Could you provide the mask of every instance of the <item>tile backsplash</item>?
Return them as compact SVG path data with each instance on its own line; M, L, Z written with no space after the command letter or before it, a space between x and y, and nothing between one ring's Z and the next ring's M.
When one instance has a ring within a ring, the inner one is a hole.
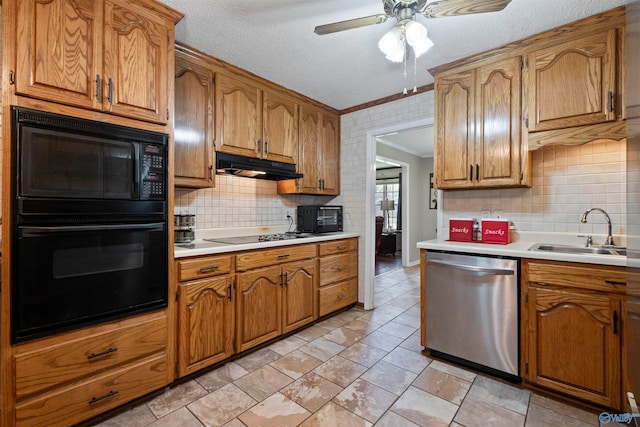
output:
M591 213L586 224L580 224L581 213L592 207L599 207L608 212L613 222L613 234L626 234L626 141L599 140L579 146L550 146L532 152L532 188L461 191L444 191L443 196L443 219L444 239L448 234L448 220L452 217L469 217L498 216L509 219L517 230L524 231L583 233L606 234L606 220L600 212Z
M296 216L296 206L306 204L328 204L333 197L321 196L277 195L277 182L256 179L223 175L216 175L215 188L203 189L194 189L176 188L174 214L196 214L196 229L288 225L287 212L291 215L295 224Z

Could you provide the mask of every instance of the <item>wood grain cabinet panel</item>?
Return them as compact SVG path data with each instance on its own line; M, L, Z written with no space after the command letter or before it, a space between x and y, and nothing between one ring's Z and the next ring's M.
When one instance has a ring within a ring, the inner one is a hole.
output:
M213 70L199 63L197 59L180 50L176 50L175 67L175 115L174 130L175 186L182 187L205 188L214 186L214 160L213 156L214 130L214 103Z
M529 81L528 86L529 132L557 129L607 122L616 120L616 90L617 86L616 73L616 30L612 29L533 52L527 56Z
M605 407L618 409L622 408L621 352L622 338L620 287L625 287L618 279L625 274L624 268L531 260L523 260L523 370L525 379L533 384ZM604 276L609 276L610 280L605 281Z
M233 299L233 279L230 274L216 277L191 281L180 285L178 334L179 344L178 354L179 372L180 377L188 374L227 358L234 353L233 344L234 337L235 307Z
M124 116L162 124L167 122L168 108L168 54L174 49L171 45L173 26L163 15L149 8L121 0L26 0L18 2L17 30L19 39L24 41L24 48L19 48L16 69L16 93L89 109L105 111Z
M280 264L284 262L299 260L310 258L315 258L317 254L317 248L315 244L305 244L303 245L294 245L254 251L243 252L236 255L236 267L237 271L244 271L260 267Z
M358 238L349 238L319 244L319 278L318 301L318 316L322 316L356 303L358 299Z
M526 164L523 160L520 119L521 109L521 57L514 57L477 68L436 77L436 149L435 156L436 184L438 188L447 189L481 187L508 187L526 185Z
M177 261L177 265L178 279L180 282L214 276L224 274L228 274L232 271L233 265L233 260L231 255L222 255L220 256L207 256L184 259Z
M282 301L283 320L282 333L287 333L313 321L316 317L316 300L317 262L315 258L306 260L288 263L283 266L284 282Z
M296 163L298 155L298 105L293 99L284 94L264 89L262 106L263 110L263 138L262 157L269 160L287 163Z
M357 283L357 279L351 279L346 281L326 286L319 289L319 316L323 316L354 303L357 302L357 294L358 288Z

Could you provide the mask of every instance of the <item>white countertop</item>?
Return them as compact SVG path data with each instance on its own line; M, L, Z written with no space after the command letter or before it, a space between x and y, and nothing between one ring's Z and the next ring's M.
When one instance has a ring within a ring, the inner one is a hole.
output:
M203 255L219 254L258 249L262 249L300 244L321 242L345 238L359 237L359 234L342 232L320 234L292 239L262 242L243 244L227 244L208 242L201 239L211 237L213 233L219 237L231 237L230 233L226 233L221 231L215 232L208 230L203 232L196 231L196 240L193 241L193 248L179 246L175 244L174 251L174 257L179 258ZM233 233L237 236L248 235L255 235L279 232L279 230L270 230L266 232L263 228L258 232L244 230L241 234Z
M421 249L442 250L446 251L472 253L526 258L576 262L618 266L627 266L627 257L621 256L590 254L573 254L543 251L530 251L529 248L538 243L574 245L584 246L585 238L572 233L545 233L523 232L516 233L512 232L512 243L506 244L493 244L470 242L458 242L442 240L433 240L418 242L417 247ZM624 237L616 236L616 243L624 245ZM596 243L604 241L603 237L595 235L593 237Z

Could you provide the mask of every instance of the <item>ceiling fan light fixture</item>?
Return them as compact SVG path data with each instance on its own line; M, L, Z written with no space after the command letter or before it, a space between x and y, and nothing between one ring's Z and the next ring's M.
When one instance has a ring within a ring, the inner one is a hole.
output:
M425 36L425 38L421 40L417 43L413 45L412 45L414 52L415 57L417 58L428 51L433 45L433 43L429 38Z
M427 29L420 23L414 20L409 20L405 25L405 33L406 39L408 44L413 47L417 44L421 43L427 36Z
M378 46L383 54L388 55L396 50L402 38L401 30L398 26L394 26L379 40Z

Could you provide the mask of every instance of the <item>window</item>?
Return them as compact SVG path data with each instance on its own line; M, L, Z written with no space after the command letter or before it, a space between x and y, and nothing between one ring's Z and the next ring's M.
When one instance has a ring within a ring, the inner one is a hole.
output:
M379 181L376 185L375 199L376 215L385 217L385 221L384 228L394 230L398 229L398 220L397 216L398 212L398 206L400 199L400 185L397 179L386 182ZM383 200L394 201L394 210L382 211L381 206Z

